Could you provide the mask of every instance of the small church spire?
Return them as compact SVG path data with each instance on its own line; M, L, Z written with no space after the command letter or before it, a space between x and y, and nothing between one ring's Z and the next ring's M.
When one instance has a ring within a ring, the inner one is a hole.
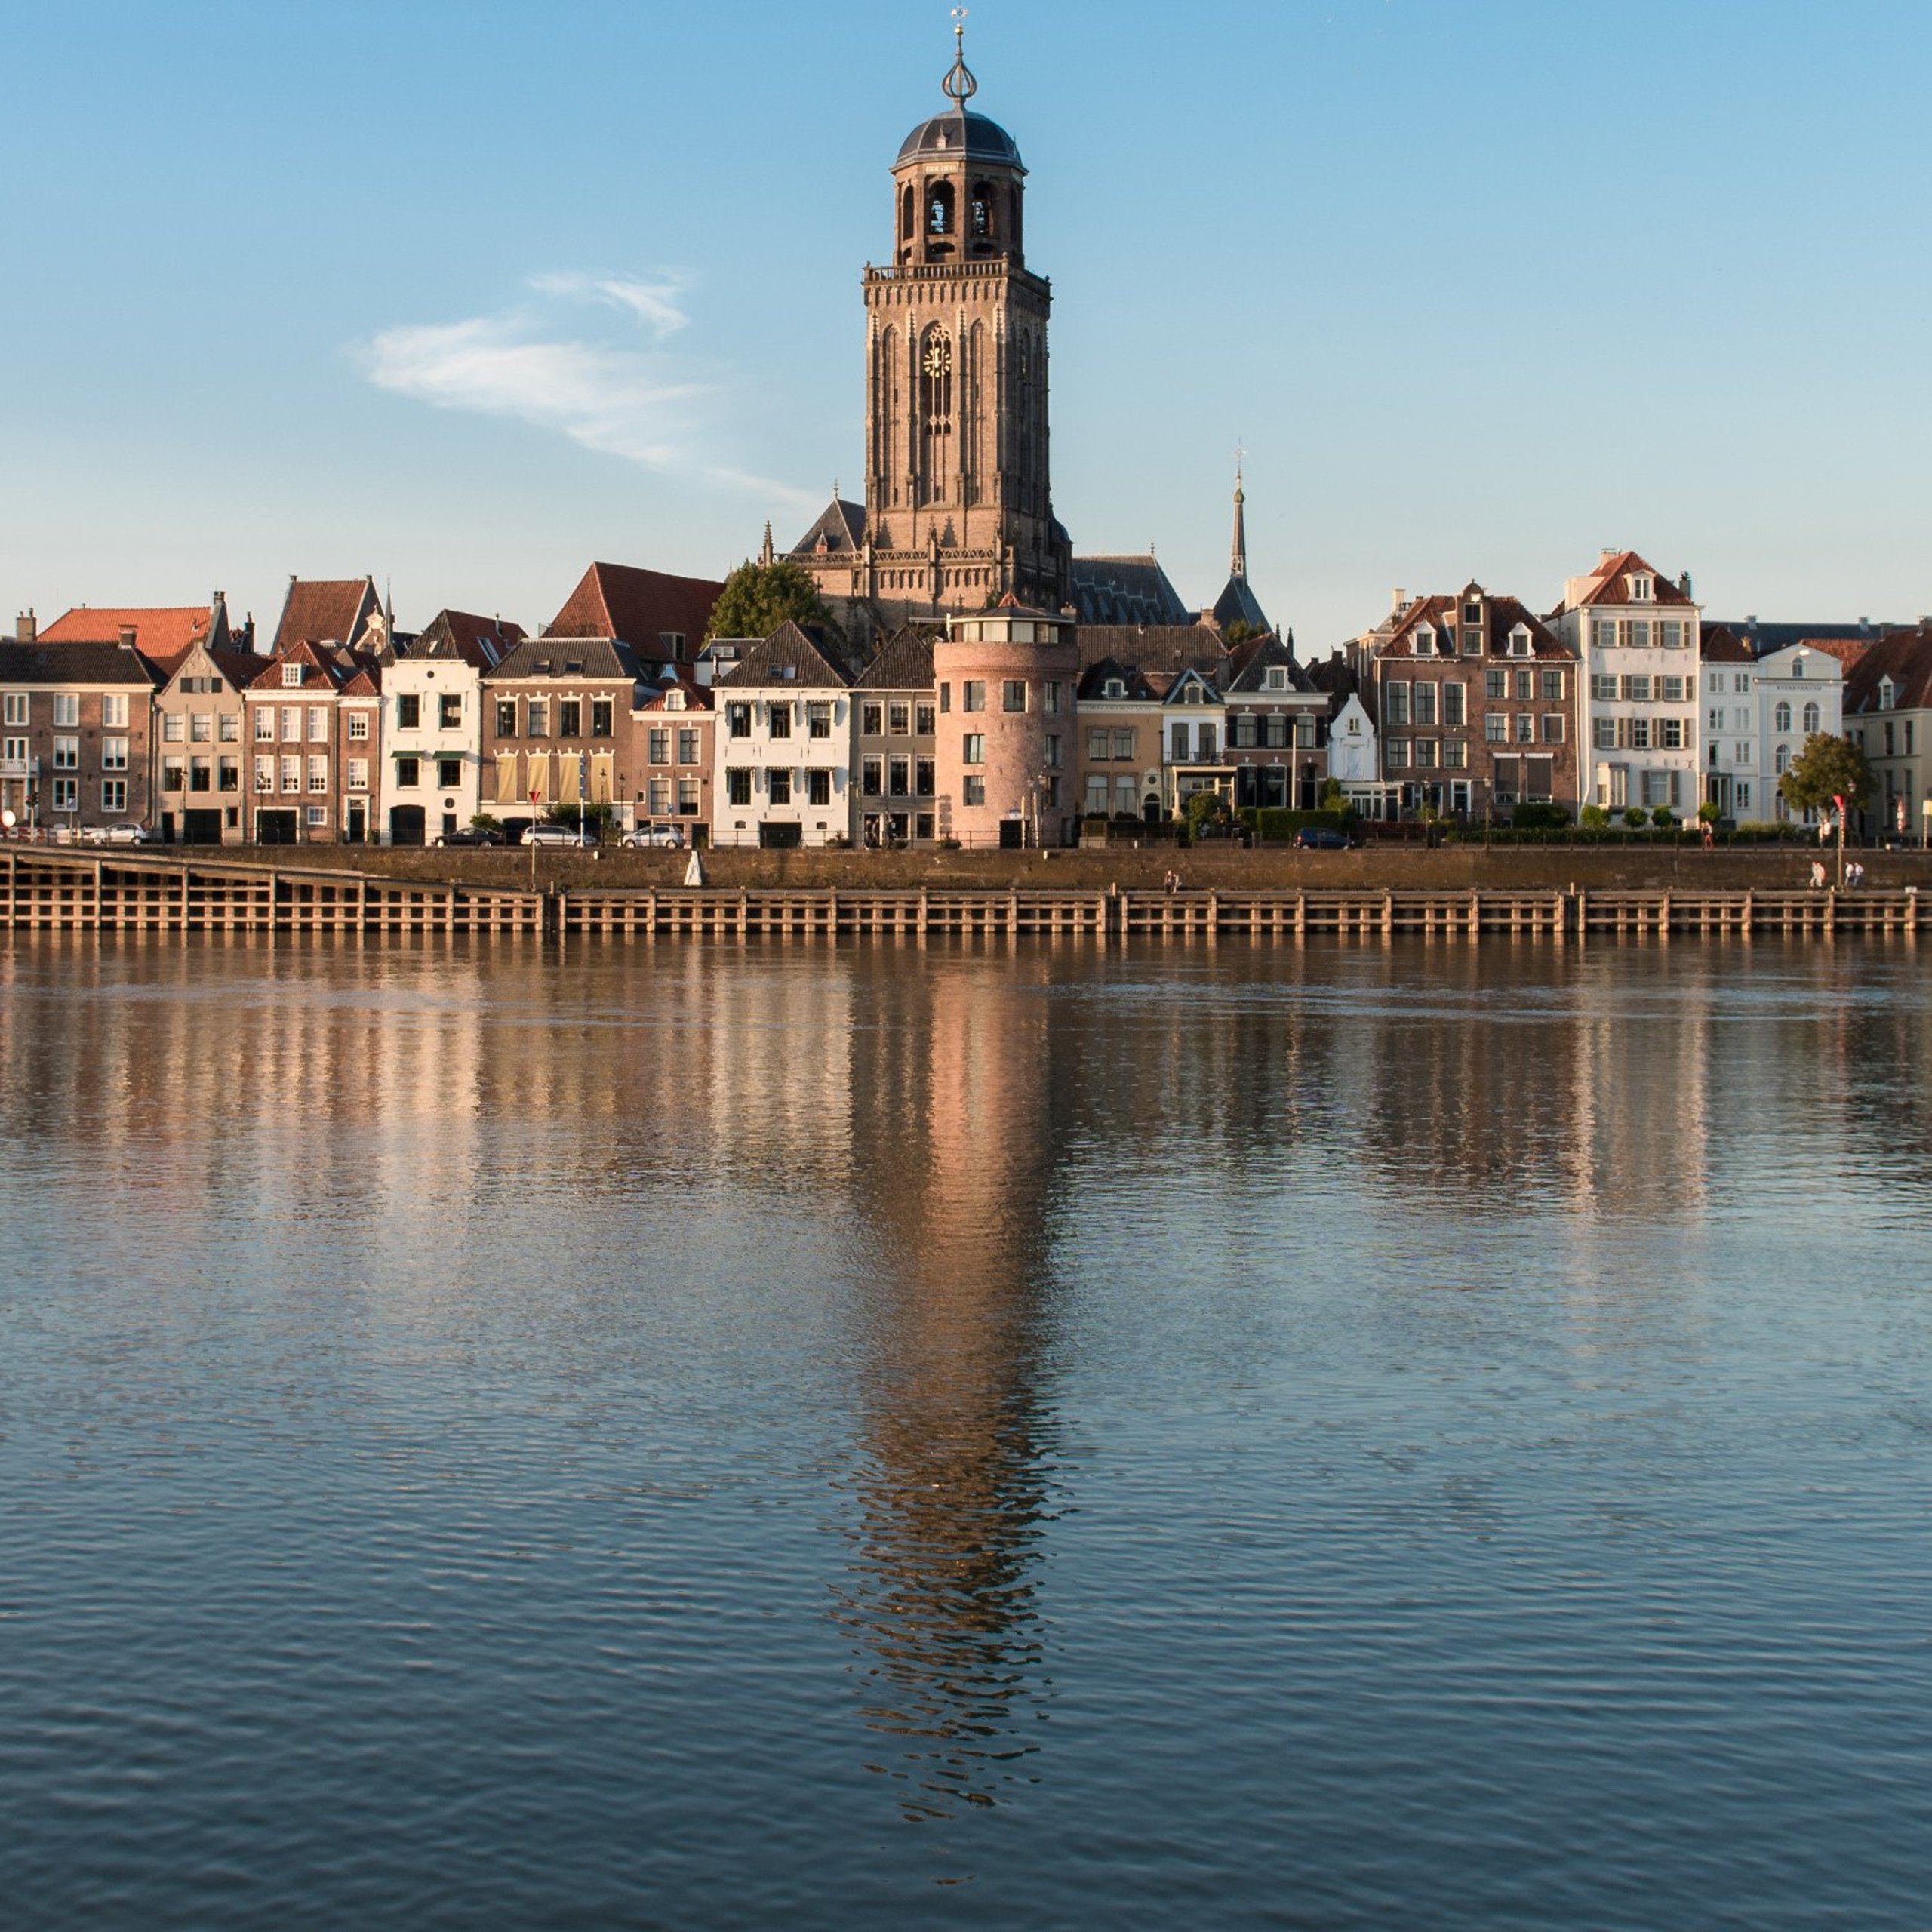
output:
M761 567L770 568L774 561L774 548L772 525L769 518L764 523L763 541L759 559Z
M977 82L963 58L963 37L969 9L962 5L951 9L955 36L955 60L942 84L943 91L963 114L967 100L977 92Z
M1247 566L1244 520L1244 494L1242 466L1244 452L1237 451L1237 478L1234 494L1233 528L1230 571L1232 578L1245 580Z

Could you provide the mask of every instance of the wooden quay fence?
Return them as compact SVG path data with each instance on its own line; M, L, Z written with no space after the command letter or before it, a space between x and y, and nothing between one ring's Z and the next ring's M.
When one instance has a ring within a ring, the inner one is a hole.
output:
M1823 891L1249 889L1232 890L705 888L572 888L541 891L395 878L353 869L109 851L96 854L17 847L4 854L4 924L14 928L99 931L251 931L704 938L714 940L848 937L1186 940L1433 938L1512 937L1583 942L1592 937L1901 936L1915 940L1925 919L1916 890Z

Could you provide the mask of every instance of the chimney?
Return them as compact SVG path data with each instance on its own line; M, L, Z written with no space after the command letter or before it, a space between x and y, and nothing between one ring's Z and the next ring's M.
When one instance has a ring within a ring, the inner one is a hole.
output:
M125 648L133 649L136 645L137 632L136 626L123 625L118 627L118 642Z
M1693 596L1691 574L1687 571L1681 574L1678 582L1678 587L1687 598Z
M1407 601L1407 594L1404 588L1398 586L1392 589L1392 595L1391 616L1399 616L1405 607Z
M1600 564L1607 563L1622 554L1621 550L1614 546L1606 546L1600 549Z
M37 617L31 608L28 611L17 616L16 641L21 643L33 644L37 639L38 632Z

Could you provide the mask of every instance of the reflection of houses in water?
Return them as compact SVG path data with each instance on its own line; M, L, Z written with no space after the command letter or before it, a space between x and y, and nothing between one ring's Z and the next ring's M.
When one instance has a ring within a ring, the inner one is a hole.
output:
M1047 1466L1054 1428L1038 1389L1054 1137L1048 1118L1053 1055L1046 961L1038 958L992 974L961 960L907 971L907 963L880 952L854 968L877 975L866 1003L877 1030L854 1054L851 1123L854 1188L878 1245L880 1263L858 1313L865 1348L855 1558L838 1613L858 1638L865 1721L877 1737L875 1765L902 1783L908 1815L941 1814L958 1802L990 1804L1032 1749L1041 1662L1035 1600L1038 1540L1051 1506Z

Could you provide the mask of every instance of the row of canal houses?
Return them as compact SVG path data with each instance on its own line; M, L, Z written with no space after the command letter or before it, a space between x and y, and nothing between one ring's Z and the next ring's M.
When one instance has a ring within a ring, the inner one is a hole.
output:
M1920 745L1932 720L1932 624L1706 623L1690 588L1626 549L1605 552L1546 615L1475 581L1438 595L1395 594L1386 617L1320 661L1299 658L1292 636L1215 610L1187 624L1076 623L1071 614L1004 606L900 630L860 660L829 632L786 623L769 638L705 640L720 583L595 563L539 635L501 618L445 609L418 633L399 632L372 579L292 581L269 650L214 597L208 608L72 611L43 630L29 614L0 650L0 802L20 823L78 829L134 821L170 843L433 842L486 814L511 828L561 808L602 806L625 828L678 826L692 844L1069 843L1083 819L1158 820L1208 788L1241 805L1312 808L1332 778L1371 819L1504 817L1524 802L1692 813L1706 802L1740 821L1783 816L1777 780L1811 734L1849 730L1871 757L1881 790L1871 817L1916 832L1932 792Z

